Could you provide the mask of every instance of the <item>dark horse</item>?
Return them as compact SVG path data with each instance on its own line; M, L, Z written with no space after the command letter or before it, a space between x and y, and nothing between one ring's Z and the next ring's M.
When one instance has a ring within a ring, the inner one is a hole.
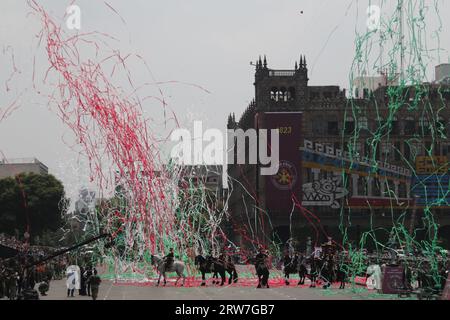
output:
M321 259L316 259L313 257L311 257L307 260L309 260L310 268L310 278L311 282L310 286L311 288L315 288L316 286L317 278L319 277L321 268L322 268L322 263Z
M230 258L228 261L223 261L225 268L229 275L229 279L228 284L235 283L237 283L238 279L238 276L235 265ZM223 260L218 260L221 261Z
M263 288L261 287L269 288L268 280L269 278L269 270L264 260L253 258L249 258L246 263L250 263L254 265L258 279L258 284L257 288Z
M336 279L339 283L340 281L340 285L339 289L345 289L345 284L347 280L348 272L348 267L345 265L341 263L342 264L337 263L335 267Z
M332 258L328 257L327 258L322 260L322 264L321 266L319 275L324 284L323 283L323 288L326 289L330 287L336 277L335 274L334 262L333 262Z
M227 262L225 259L225 257L221 256L223 257L216 258L212 258L215 262L223 264L226 272L229 274L229 278L228 282L229 286L233 281L233 283L237 283L238 279L238 275L234 264L230 258ZM218 277L218 272L214 272L213 275L213 284L215 284L215 279L219 278ZM219 283L218 281L217 279L217 283Z
M298 273L299 275L299 280L298 285L304 284L306 276L307 270L304 262L305 262L303 257L295 257L295 258L290 261L290 262L286 264L287 263L284 264L285 284L289 286L289 275L292 274Z
M221 280L221 286L225 283L226 276L225 272L230 273L229 284L231 284L232 280L237 283L237 273L234 264L225 262L218 259L210 256L206 258L201 255L195 256L195 264L199 269L202 274L202 282L201 286L205 286L205 273L213 273L213 278L217 278L220 274ZM213 284L215 284L217 280L213 280Z

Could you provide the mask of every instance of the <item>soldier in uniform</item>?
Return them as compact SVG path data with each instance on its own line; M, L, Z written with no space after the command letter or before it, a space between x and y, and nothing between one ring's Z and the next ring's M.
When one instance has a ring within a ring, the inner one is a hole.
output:
M267 257L268 259L268 255L262 246L261 248L260 246L259 251L255 257L256 263L263 263L265 264Z
M164 257L165 265L165 270L167 270L172 266L174 259L174 249L172 248L170 248L169 253Z
M267 262L268 256L269 258L267 251L262 247L260 247L258 253L255 257L255 266L258 277L262 277L258 285L258 288L261 287L261 284L266 287L269 288L268 280L269 278L269 267ZM260 274L258 272L263 272Z
M88 281L90 285L91 289L92 298L93 300L97 300L99 289L100 284L101 282L101 278L97 275L97 271L94 267L93 274L89 277Z
M290 255L289 250L285 250L285 252L283 260L284 269L286 270L291 265L292 261L292 259Z
M92 271L92 267L90 266L88 266L84 274L84 276L86 280L86 294L89 296L91 296L91 286L89 281L88 281L90 277L91 277L93 273Z

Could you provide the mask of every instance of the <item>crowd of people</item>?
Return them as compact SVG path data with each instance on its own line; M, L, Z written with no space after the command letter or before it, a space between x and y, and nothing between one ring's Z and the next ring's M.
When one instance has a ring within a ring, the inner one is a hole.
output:
M0 233L0 245L2 245L6 247L11 248L18 251L24 251L26 248L26 243L20 241L15 238L2 233L1 235Z
M8 298L12 300L19 299L24 299L28 291L37 288L44 295L48 290L50 281L54 279L61 279L64 275L64 267L59 260L39 265L27 267L40 259L29 254L27 255L20 253L17 257L1 260L0 261L0 298Z
M8 257L0 258L0 299L5 298L12 300L36 298L36 294L35 287L44 296L49 289L50 280L61 279L65 276L65 266L66 264L65 257L57 257L42 264L38 264L43 258L54 252L54 249L40 246L30 246L27 242L22 242L12 237L1 235L0 240L2 247L10 250Z
M99 287L101 282L101 280L95 267L89 265L86 267L79 267L75 265L70 265L66 270L66 275L67 297L74 297L75 290L78 290L78 294L81 296L90 296L93 300L97 299Z

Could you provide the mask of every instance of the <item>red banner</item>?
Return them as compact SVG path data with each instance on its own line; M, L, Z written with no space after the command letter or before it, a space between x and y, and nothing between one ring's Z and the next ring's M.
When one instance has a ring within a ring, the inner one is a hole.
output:
M382 294L396 294L401 293L404 289L404 271L403 267L394 267L386 266L383 274L382 287Z
M279 169L277 174L272 176L261 176L265 190L264 195L266 208L270 214L281 215L289 215L293 207L294 199L301 202L301 154L299 150L302 142L301 125L303 115L299 112L265 112L257 114L258 129L267 129L269 137L268 140L268 149L271 150L270 145L270 129L279 129Z

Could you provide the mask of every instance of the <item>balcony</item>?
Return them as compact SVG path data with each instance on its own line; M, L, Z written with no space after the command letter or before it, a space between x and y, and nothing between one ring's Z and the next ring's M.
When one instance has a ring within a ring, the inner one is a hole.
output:
M272 77L291 77L295 75L295 70L270 70L269 72L269 76Z

